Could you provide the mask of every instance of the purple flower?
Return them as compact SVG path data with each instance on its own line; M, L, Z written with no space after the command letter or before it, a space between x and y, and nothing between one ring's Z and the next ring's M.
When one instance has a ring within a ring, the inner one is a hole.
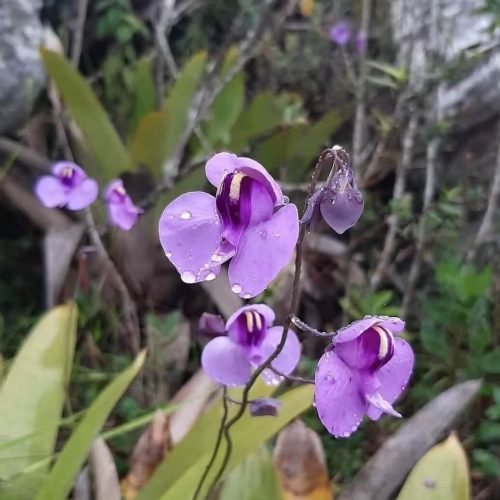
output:
M127 193L123 185L123 181L120 179L115 179L110 182L106 188L105 195L105 199L108 209L108 215L110 224L115 226L125 231L129 230L134 226L137 221L138 217L142 210L134 205L130 197Z
M165 208L159 223L160 240L166 255L179 272L184 283L193 283L215 279L223 262L232 259L229 266L229 278L232 291L243 298L248 299L261 293L291 258L298 236L299 226L297 208L292 204L287 204L279 186L264 168L254 160L227 153L220 153L213 156L206 164L207 179L218 189L215 197L203 192L191 192L178 197Z
M226 332L224 320L220 315L204 312L201 317L199 321L198 328L200 334L205 336L214 337L222 335L225 335Z
M333 176L329 184L315 192L311 197L303 220L314 225L319 222L321 216L330 227L340 234L344 233L348 229L354 226L359 219L364 209L364 199L356 184L352 171L348 166L342 166Z
M203 350L201 362L204 370L211 378L222 385L231 386L238 386L245 385L250 379L252 368L258 367L262 363L271 355L280 341L283 331L283 327L277 326L271 326L275 318L275 314L268 306L261 304L245 306L237 310L228 320L226 324L227 336L219 336L209 342ZM284 348L271 365L280 373L287 375L293 371L299 362L301 347L297 337L293 331L289 330ZM270 369L265 369L262 374L267 384L278 384L282 378Z
M366 37L362 32L358 32L356 36L355 41L356 49L359 54L363 54L366 50L367 45L367 41Z
M332 345L322 357L318 364L315 377L315 400L320 420L330 433L337 437L346 437L356 430L365 415L374 420L378 420L383 412L398 417L402 416L393 409L392 404L405 388L412 371L414 357L410 345L402 339L393 336L404 329L404 322L398 318L380 317L366 317L340 330Z
M89 178L81 167L71 162L56 162L52 168L52 175L44 176L39 178L35 186L34 191L39 200L46 206L51 208L60 207L65 207L70 210L79 210L87 207L95 201L98 195L98 183L93 179Z
M350 26L347 22L343 21L339 21L339 22L331 26L329 32L329 36L331 41L337 44L342 46L347 44L351 37L351 30Z

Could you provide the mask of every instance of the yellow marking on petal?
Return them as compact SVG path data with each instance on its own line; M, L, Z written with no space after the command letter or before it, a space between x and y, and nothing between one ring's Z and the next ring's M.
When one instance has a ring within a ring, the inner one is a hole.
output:
M378 357L381 359L385 357L388 353L389 349L389 341L392 341L393 339L392 333L386 329L380 326L373 326L372 329L376 331L379 335L380 343Z
M252 311L245 311L245 315L247 324L247 328L248 332L253 332L254 326L254 317L252 313Z
M126 195L126 191L123 186L124 185L119 184L114 188L115 192L116 192L121 195Z
M64 167L62 172L62 176L68 178L72 177L73 173L73 168L68 166L66 167Z
M254 314L255 318L255 322L258 330L262 330L262 322L261 315L257 312L255 310Z
M242 181L245 176L245 174L239 172L234 174L232 179L231 182L229 193L229 197L231 201L238 201L240 196L241 185Z

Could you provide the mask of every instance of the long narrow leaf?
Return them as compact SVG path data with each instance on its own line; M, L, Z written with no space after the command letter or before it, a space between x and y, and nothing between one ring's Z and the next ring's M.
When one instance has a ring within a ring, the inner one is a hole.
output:
M86 413L84 417L67 442L50 472L41 489L36 496L36 500L63 500L67 498L76 477L90 450L93 441L104 424L110 413L139 371L144 363L146 352L142 351L137 357L133 364L118 375L98 396Z

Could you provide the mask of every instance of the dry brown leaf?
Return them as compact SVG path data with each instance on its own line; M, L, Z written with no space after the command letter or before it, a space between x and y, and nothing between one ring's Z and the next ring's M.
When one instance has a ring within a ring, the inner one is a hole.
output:
M164 457L166 452L171 448L171 444L169 428L169 418L159 410L155 415L151 423L138 440L131 458L129 472L122 482L122 491L123 497L127 500L131 500L136 497L140 489L152 475L155 469Z
M305 17L310 17L314 8L314 4L315 4L314 0L301 0L300 3L300 11L302 16Z
M300 420L296 420L289 425L279 434L274 453L274 461L278 474L280 485L284 500L332 500L333 496L327 471L324 451L320 440L317 434Z
M94 500L120 500L121 496L120 491L120 487L118 475L113 457L103 438L99 437L93 443L90 454L90 463L92 472L94 491Z

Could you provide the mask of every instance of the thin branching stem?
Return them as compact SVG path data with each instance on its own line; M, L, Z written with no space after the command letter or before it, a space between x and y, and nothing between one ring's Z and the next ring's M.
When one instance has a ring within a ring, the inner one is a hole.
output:
M314 335L314 336L332 338L335 334L335 332L327 333L329 332L318 331L320 330L315 329L295 316L292 319L292 323L297 326L300 330L306 333Z

